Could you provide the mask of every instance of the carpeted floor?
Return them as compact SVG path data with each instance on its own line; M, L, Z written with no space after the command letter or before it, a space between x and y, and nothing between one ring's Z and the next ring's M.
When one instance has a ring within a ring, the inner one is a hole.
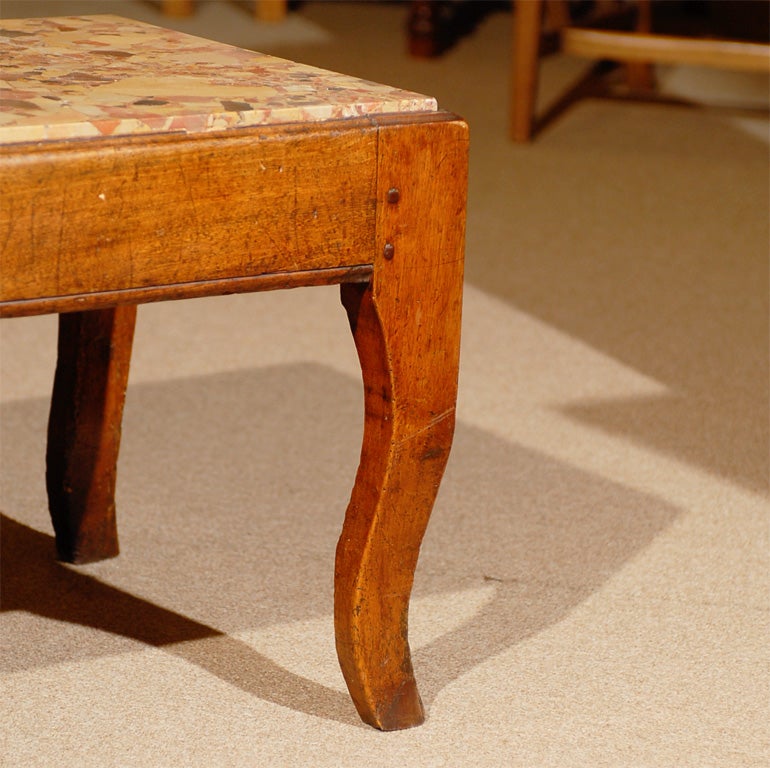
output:
M429 715L424 727L385 735L359 723L336 664L332 626L333 555L360 448L361 388L355 352L335 288L317 288L142 306L125 416L118 498L122 553L116 560L77 568L55 564L43 482L47 403L55 355L55 317L0 322L2 573L0 763L8 768L138 766L443 766L755 768L770 764L769 330L768 78L682 68L659 70L664 92L695 104L586 99L574 104L530 146L514 146L505 138L511 15L499 11L443 59L421 63L406 56L403 4L306 2L281 25L258 24L235 2L201 2L196 16L177 25L187 31L437 96L442 107L464 114L472 128L466 291L459 421L455 446L422 552L409 619L416 671ZM3 17L107 11L171 26L149 3L2 0ZM543 60L542 108L566 90L586 65L560 55Z

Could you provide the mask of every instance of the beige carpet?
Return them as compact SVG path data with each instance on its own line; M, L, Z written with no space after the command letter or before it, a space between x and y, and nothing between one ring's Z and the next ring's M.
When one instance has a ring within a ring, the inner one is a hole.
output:
M358 722L333 655L332 600L333 553L356 464L362 417L358 365L336 289L320 288L145 306L141 310L126 411L118 496L122 555L108 562L75 569L55 564L44 491L44 437L55 344L55 317L2 321L2 570L0 762L3 766L294 766L751 767L770 766L768 406L768 119L768 81L764 77L682 69L660 71L667 93L698 99L700 107L590 99L577 102L530 147L512 146L505 137L510 16L498 12L444 59L420 63L405 56L404 5L306 3L281 26L258 25L235 3L203 2L185 30L435 95L442 106L464 114L473 128L460 415L455 447L423 549L410 616L415 666L429 718L422 728L383 735ZM155 7L141 2L3 2L4 17L103 10L163 23ZM543 106L563 92L584 65L559 55L543 61Z

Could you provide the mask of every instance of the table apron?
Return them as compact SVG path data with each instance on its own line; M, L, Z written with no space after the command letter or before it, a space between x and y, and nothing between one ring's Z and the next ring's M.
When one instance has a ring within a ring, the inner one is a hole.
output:
M264 278L262 287L288 287L285 273L303 273L292 284L313 284L361 279L361 272L347 270L374 262L377 173L377 126L357 123L345 130L310 127L287 132L267 129L240 131L237 136L175 137L144 140L91 140L65 143L53 148L34 146L8 148L0 153L0 249L0 314L31 314L41 311L58 311L62 301L93 294L133 295L141 301L178 297L161 293L171 286L189 286L176 292L181 297L259 289L246 287L253 278ZM50 308L23 312L21 305L48 298ZM230 290L223 290L220 281L231 281Z

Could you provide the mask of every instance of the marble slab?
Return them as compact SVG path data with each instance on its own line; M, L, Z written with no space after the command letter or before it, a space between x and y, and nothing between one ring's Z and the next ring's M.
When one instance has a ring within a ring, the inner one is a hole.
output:
M0 20L0 144L47 140L173 132L200 133L254 125L333 120L379 113L436 111L436 100L422 95L215 42L116 16L90 16Z

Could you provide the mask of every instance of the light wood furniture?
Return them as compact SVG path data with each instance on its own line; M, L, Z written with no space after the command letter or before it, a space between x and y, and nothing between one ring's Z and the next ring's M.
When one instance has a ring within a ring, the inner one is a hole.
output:
M114 498L121 420L137 305L147 302L302 286L339 284L361 363L364 384L365 422L361 459L336 554L334 609L338 655L353 701L365 722L387 730L421 723L423 711L413 674L407 637L408 603L419 549L452 442L458 369L468 140L467 127L459 118L438 110L433 99L111 16L5 21L9 68L25 76L12 79L5 103L15 103L0 126L0 182L4 199L0 217L0 317L60 313L58 355L48 433L47 486L59 557L78 564L118 554Z
M254 0L254 17L261 21L281 21L286 17L288 9L288 0ZM161 0L161 8L164 15L175 17L183 17L191 15L195 12L195 0Z
M649 88L651 84L650 70L644 68L649 62L675 63L753 71L770 71L770 45L731 40L687 38L678 36L651 34L651 0L638 0L638 17L635 32L571 27L566 0L514 0L510 130L512 140L519 142L529 141L534 131L534 111L537 91L538 63L543 16L547 10L555 20L560 39L560 49L567 54L594 59L609 59L625 62L632 66L629 72L629 83L632 88ZM603 0L604 5L613 5Z

